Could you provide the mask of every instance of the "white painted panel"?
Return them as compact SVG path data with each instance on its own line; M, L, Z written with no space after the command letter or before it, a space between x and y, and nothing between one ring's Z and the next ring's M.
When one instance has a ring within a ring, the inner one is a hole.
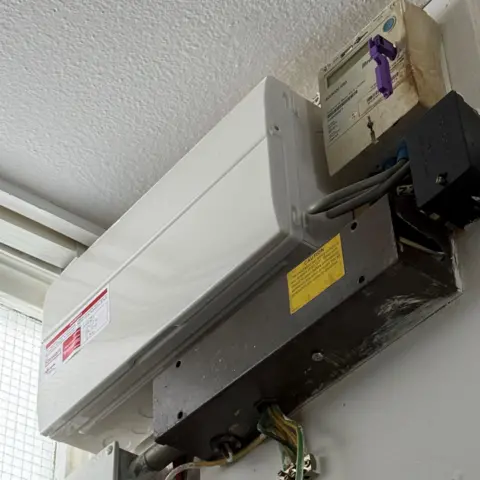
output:
M34 318L42 319L42 308L45 296L50 284L32 276L28 273L19 271L16 264L5 263L3 257L0 260L0 302L10 308L14 309Z
M27 191L0 179L0 205L8 209L62 234L69 238L77 241L83 245L90 246L105 230L71 213L66 211Z
M40 319L43 313L43 303L47 290L53 281L58 277L60 270L0 244L0 302L9 307L32 317Z
M453 88L461 92L468 102L480 108L480 82L476 81L480 78L480 0L434 0L428 7L432 14L442 19L442 32L450 77Z
M0 205L0 243L24 253L58 268L64 268L83 251L83 248L73 240L61 234L42 225L5 208Z

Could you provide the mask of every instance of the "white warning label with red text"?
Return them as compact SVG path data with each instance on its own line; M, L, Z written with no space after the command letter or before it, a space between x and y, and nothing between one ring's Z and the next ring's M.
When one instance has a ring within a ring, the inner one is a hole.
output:
M93 299L77 314L43 343L44 355L44 373L47 375L52 375L56 373L61 366L67 362L77 353L104 328L107 326L110 320L109 309L109 299L108 288L105 288Z

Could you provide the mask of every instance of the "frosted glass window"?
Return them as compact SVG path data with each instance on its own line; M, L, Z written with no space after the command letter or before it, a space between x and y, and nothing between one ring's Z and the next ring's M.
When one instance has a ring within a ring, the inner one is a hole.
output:
M41 436L38 430L36 407L39 356L41 339L41 325L38 321L0 305L0 480L53 480L54 470L55 442Z

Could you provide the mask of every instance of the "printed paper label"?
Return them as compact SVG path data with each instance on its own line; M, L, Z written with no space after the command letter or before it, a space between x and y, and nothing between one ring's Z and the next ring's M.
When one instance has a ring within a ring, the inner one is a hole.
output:
M75 316L43 343L44 355L44 373L47 375L52 375L56 373L61 366L67 362L76 354L91 340L107 326L110 320L109 311L109 299L108 288L105 288L87 305Z
M290 313L294 313L319 295L329 287L342 278L345 274L344 262L340 235L337 235L304 261L287 274L288 287L290 304Z

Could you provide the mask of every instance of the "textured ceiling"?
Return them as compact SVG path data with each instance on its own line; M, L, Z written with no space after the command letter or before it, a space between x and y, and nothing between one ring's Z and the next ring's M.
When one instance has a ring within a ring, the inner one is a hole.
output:
M321 64L384 6L389 0L262 0L98 0L68 1L36 0L24 1L1 0L0 5L0 176L29 189L56 204L103 226L111 224L184 154L265 75L274 74L307 96L315 94L315 74Z

